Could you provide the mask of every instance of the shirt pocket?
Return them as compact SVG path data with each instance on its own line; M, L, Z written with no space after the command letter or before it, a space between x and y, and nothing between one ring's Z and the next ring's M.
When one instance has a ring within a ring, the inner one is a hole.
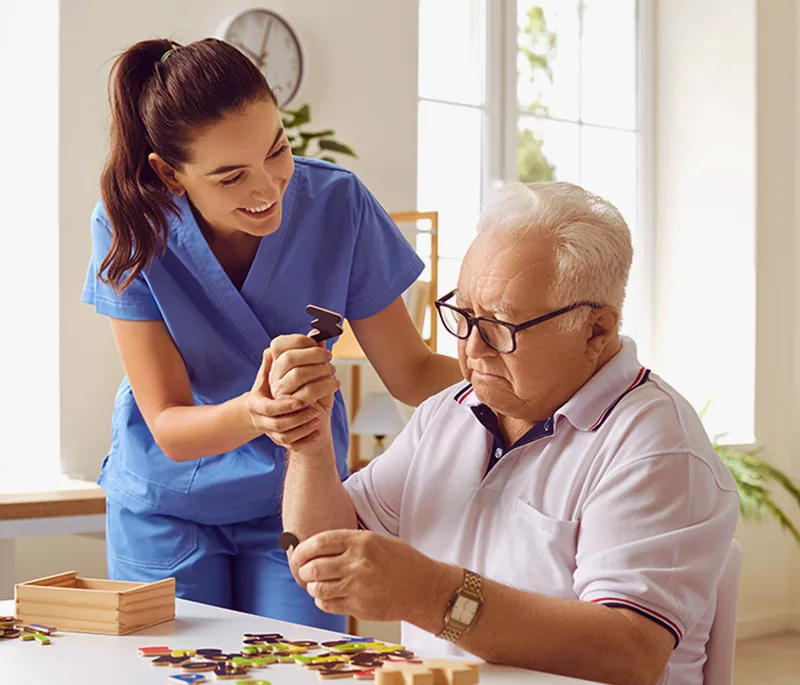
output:
M573 575L576 567L577 534L579 525L577 521L564 520L547 516L522 499L508 500L506 512L502 524L505 528L490 561L490 578L519 589L555 597L574 598Z

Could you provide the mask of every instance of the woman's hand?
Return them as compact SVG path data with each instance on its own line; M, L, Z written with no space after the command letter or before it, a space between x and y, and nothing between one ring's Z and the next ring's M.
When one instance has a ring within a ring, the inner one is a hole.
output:
M324 346L303 335L286 335L274 339L269 349L265 350L261 366L247 398L247 411L254 425L276 443L287 448L294 447L316 440L321 434L330 434L330 418L335 392L341 385L334 376L335 368L330 362L332 355Z

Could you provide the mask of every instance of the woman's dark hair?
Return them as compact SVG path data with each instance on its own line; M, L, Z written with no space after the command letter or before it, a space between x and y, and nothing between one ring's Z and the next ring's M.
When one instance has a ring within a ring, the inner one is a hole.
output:
M100 278L120 292L144 269L166 243L169 213L178 214L173 198L148 162L148 154L155 152L174 169L180 170L189 159L191 142L199 130L260 99L276 100L263 75L249 59L233 46L222 41L210 38L182 46L170 40L146 40L133 45L116 59L109 78L109 98L111 109L110 150L101 178L101 194L113 233L112 245L100 268Z

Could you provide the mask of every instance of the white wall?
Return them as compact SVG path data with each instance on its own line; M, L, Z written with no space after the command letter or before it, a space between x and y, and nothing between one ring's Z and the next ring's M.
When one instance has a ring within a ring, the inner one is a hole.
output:
M792 6L787 12L786 22L794 28L794 38L792 42L795 51L793 63L794 67L793 88L788 89L794 94L793 101L794 145L792 150L794 161L794 173L792 181L792 194L795 200L794 211L794 252L793 256L794 294L792 310L794 314L794 344L795 358L793 379L794 389L794 401L791 406L793 420L789 423L794 427L794 451L791 472L795 482L800 482L800 423L796 420L800 415L800 272L800 194L796 191L800 177L800 49L797 44L800 37L800 12L795 4L788 2ZM800 576L800 550L794 549L790 555L789 578L790 589L789 593L790 625L793 630L800 632ZM794 8L794 22L791 21L791 8ZM794 520L800 519L799 514Z
M764 455L780 468L800 474L800 441L796 430L800 376L795 375L800 355L795 327L800 325L794 272L798 262L797 241L795 128L798 120L795 42L800 33L791 0L660 0L657 13L656 138L656 217L659 240L655 250L658 278L655 287L659 327L656 332L656 369L680 389L693 384L687 359L718 350L725 354L729 342L752 325L752 303L738 291L741 279L751 278L753 263L744 253L731 249L731 241L744 244L752 235L756 251L755 437L768 450ZM800 610L797 582L798 564L793 542L772 523L740 525L737 534L745 549L740 596L740 637L785 629ZM741 379L740 357L733 357L727 371L730 379ZM800 520L798 509L787 506L795 521ZM738 380L726 392L739 392Z
M60 368L61 461L64 472L95 478L107 449L113 397L122 374L107 322L79 300L90 253L89 218L98 196L98 180L107 145L106 78L114 57L133 42L152 37L171 37L183 43L213 34L229 15L254 6L250 0L142 0L136 4L97 0L61 0L60 53ZM416 208L417 3L385 0L269 0L268 6L283 16L295 29L305 52L307 77L293 105L311 103L313 124L336 129L337 138L353 146L360 159L346 161L391 212ZM27 539L17 541L17 580L40 576L67 566L85 573L101 573L105 565L102 539L73 537L61 539ZM50 391L59 387L57 374L51 374Z

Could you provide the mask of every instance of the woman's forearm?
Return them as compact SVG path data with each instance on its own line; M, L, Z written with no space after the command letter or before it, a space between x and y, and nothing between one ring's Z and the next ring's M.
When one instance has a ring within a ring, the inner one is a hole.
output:
M175 461L182 462L225 453L238 448L262 434L253 424L246 407L247 395L241 395L223 403L215 405L189 406L175 406L162 409L153 422L152 432L157 443L168 457Z

